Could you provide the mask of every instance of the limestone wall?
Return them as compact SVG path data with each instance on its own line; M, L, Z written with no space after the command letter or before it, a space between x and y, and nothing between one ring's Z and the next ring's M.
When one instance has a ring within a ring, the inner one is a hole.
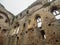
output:
M0 4L0 45L7 45L8 41L8 35L11 29L11 26L13 18L14 17L13 14L12 15L9 11L8 12L2 4Z
M60 7L58 6L60 6L59 2L60 2L59 0L54 0L56 1L49 2L46 0L47 1L47 2L43 4L42 2L42 4L40 3L37 4L36 3L39 1L36 2L25 10L21 13L19 15L18 13L17 20L19 22L20 26L20 30L18 35L19 39L18 41L18 45L60 45L60 35L59 37L60 30L59 32L60 29L59 28L60 26L58 26L60 23L59 24L60 21L57 19L55 17L51 11L52 10L54 10L51 8L57 7L58 9L56 10L60 11ZM37 17L40 16L42 21L42 26L39 28L37 25L36 18L34 17ZM47 38L43 39L43 35L47 36L45 37ZM37 5L34 5L35 3L36 4ZM31 8L31 6L32 6L32 7ZM45 34L42 34L43 33ZM44 1L45 1L45 0L44 0Z
M0 38L1 36L0 40L1 38L0 43L2 45L60 45L60 19L56 19L56 16L59 15L60 15L60 0L54 0L49 2L48 0L37 0L37 1L33 3L33 4L23 11L16 16L16 17L8 11L1 5L0 6L1 7L0 10L0 29L1 27L0 32ZM55 12L53 11L57 11L57 13ZM42 24L39 23L40 21L41 23ZM39 22L38 20L39 18ZM42 26L39 26L40 25Z

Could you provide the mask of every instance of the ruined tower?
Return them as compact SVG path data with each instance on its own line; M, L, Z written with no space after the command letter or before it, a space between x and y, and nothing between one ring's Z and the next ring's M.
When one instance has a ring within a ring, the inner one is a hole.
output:
M10 23L5 24L5 21L4 22L5 18L4 19L2 22L3 22L3 25L1 22L2 26L3 26L4 23L7 27L8 27L8 31L9 30L7 34L8 35L4 35L8 38L5 38L6 42L6 43L3 44L10 45L60 45L60 0L37 0L37 1L33 3L33 4L23 11L16 16L14 16L10 13L8 11L4 13L3 14L7 13L5 14L7 15L6 18L8 15L9 20L7 21ZM5 32L7 31L4 29L5 30L1 29L2 30ZM4 15L2 16L4 17L6 15ZM4 9L3 7L2 11Z

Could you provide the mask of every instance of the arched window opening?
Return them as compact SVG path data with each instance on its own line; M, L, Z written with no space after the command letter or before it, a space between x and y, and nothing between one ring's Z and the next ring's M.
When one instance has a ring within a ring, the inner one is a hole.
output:
M38 27L40 28L42 25L41 17L40 16L36 16L37 26Z
M55 6L51 8L51 12L52 12L56 19L60 19L60 13L57 7Z
M60 15L60 12L58 10L54 10L53 13L53 15L57 16L55 15Z
M41 19L42 18L38 18L37 21L37 26L40 27L41 27L42 24Z
M60 12L58 10L54 10L53 12L53 16L54 15L56 19L60 19Z

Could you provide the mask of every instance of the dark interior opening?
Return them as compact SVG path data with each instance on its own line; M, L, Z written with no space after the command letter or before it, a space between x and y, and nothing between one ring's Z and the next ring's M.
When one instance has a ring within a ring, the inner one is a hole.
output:
M53 6L52 8L51 6L51 12L55 11L53 10L58 10L58 7L57 6Z
M6 23L9 21L6 19L5 22Z
M52 33L55 34L55 32Z
M25 27L25 23L24 22L23 27Z
M42 29L42 27L38 27L41 29Z
M5 33L7 30L8 29L5 29L1 30Z
M1 30L1 26L0 28Z
M26 33L28 33L27 30Z
M48 26L51 26L51 24L48 24Z
M55 41L58 42L58 40Z
M26 12L28 15L29 11L29 10L27 10Z
M16 26L13 27L16 28Z
M38 13L35 18L36 19L41 18Z
M19 37L16 38L19 40Z
M44 39L45 32L46 31L42 30L40 31L43 39Z
M3 18L0 14L0 19L4 19Z

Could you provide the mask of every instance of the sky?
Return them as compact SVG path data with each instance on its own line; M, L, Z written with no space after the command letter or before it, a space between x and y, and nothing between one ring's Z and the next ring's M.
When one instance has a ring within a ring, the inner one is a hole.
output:
M16 16L17 14L21 12L29 6L34 2L37 0L0 0L0 3L4 5L4 6L8 11L12 13Z

